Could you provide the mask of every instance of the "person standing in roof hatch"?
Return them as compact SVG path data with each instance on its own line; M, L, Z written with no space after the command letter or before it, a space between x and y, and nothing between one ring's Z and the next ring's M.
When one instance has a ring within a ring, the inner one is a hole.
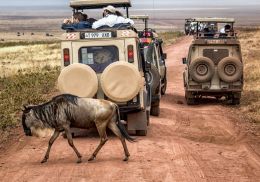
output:
M92 27L93 29L97 29L104 26L113 27L118 24L127 24L134 25L134 21L130 19L126 18L122 17L124 16L120 16L118 15L122 15L115 7L111 6L107 6L105 9L104 7L103 18L93 23Z

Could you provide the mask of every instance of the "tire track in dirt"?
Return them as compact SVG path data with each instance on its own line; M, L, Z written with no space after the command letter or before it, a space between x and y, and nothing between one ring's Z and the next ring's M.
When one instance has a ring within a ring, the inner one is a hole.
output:
M191 39L190 37L185 37L174 45L167 48L168 58L168 85L167 94L163 97L161 105L161 116L158 118L152 116L147 137L139 137L137 142L132 144L128 143L129 150L131 154L130 161L126 163L122 162L123 156L123 150L120 141L114 137L110 137L110 139L101 151L94 162L88 164L87 159L91 154L99 142L99 138L95 135L91 135L86 138L77 138L73 141L83 156L83 164L75 164L76 157L71 148L68 146L67 141L60 137L54 145L50 155L50 159L48 163L43 165L39 163L47 148L48 138L42 139L22 137L6 151L0 154L0 177L1 181L26 181L41 182L62 181L66 182L73 181L139 181L155 182L190 181L259 181L260 177L260 160L258 155L254 151L247 142L249 139L235 126L234 122L235 116L231 116L227 109L219 103L213 100L207 99L203 101L200 105L190 107L185 104L182 74L184 67L181 63L181 58L186 56Z

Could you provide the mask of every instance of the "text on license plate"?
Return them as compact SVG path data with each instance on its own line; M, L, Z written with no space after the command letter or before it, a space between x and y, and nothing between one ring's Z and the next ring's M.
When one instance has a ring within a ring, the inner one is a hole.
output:
M112 37L112 33L110 32L94 32L92 33L85 33L85 38L88 39L103 38L111 38Z

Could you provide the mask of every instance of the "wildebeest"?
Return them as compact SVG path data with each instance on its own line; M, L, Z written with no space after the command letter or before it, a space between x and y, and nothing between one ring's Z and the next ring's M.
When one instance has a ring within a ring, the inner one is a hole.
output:
M121 123L119 109L117 105L109 101L85 98L81 98L76 96L67 94L63 94L55 97L50 101L44 104L36 106L29 106L24 108L22 116L22 123L24 131L27 136L31 136L35 135L41 131L45 129L54 129L54 132L52 136L49 141L48 149L42 162L43 163L47 162L52 145L57 138L61 132L65 132L68 140L69 145L73 148L78 158L78 163L80 163L82 157L76 148L73 143L71 132L71 128L80 128L84 129L96 126L101 139L100 143L92 155L89 159L90 162L95 159L98 153L108 139L106 132L107 127L112 130L113 133L120 138L124 149L125 156L124 161L127 161L130 155L128 151L125 139L131 142L135 140L129 136L123 124Z

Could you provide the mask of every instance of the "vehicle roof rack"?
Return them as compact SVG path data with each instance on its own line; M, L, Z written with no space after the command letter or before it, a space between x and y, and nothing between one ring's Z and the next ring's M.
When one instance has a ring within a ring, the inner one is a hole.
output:
M80 10L85 9L98 9L103 8L109 5L111 5L115 7L120 7L127 8L132 6L130 0L71 0L70 3L70 7L74 9Z
M210 22L225 23L235 23L235 19L233 18L194 18L193 21L196 22Z
M149 18L149 16L147 15L130 15L130 18L136 20L148 20Z

